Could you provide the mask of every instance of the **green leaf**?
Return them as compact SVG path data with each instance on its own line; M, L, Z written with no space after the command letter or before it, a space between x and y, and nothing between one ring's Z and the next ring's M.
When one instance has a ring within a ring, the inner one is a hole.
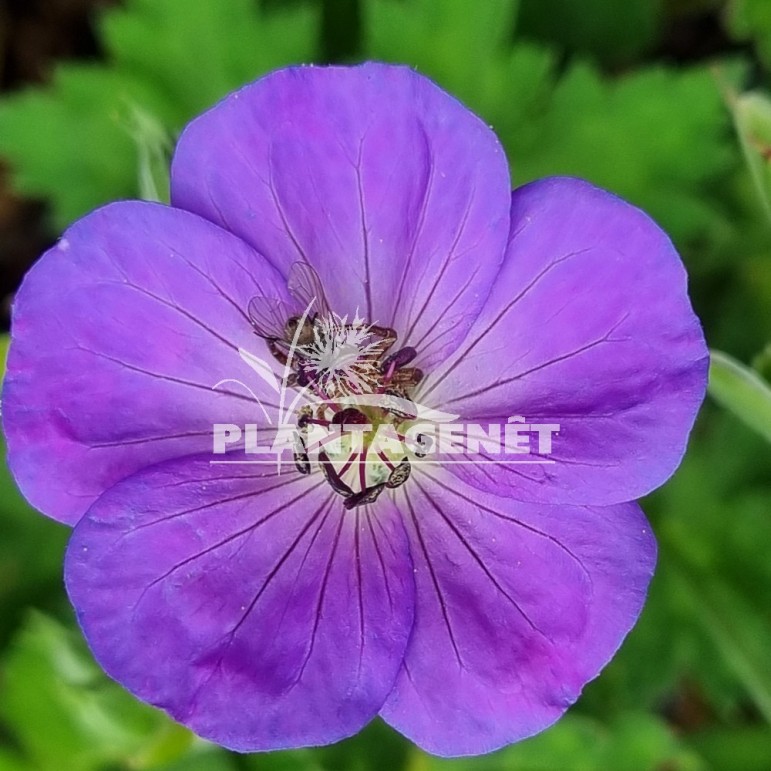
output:
M317 751L315 757L321 768L331 771L398 771L405 767L410 746L402 736L380 719L376 719L357 735L331 746ZM372 747L377 747L377 752L373 754ZM308 766L307 771L311 771L314 766ZM304 766L301 771L306 771Z
M736 167L738 152L726 133L730 121L714 76L706 67L675 69L659 66L641 69L619 78L607 78L588 62L578 62L559 75L551 50L508 39L515 4L501 0L477 5L472 13L464 0L366 0L365 47L367 57L412 64L459 98L491 124L506 148L516 185L556 173L583 177L618 194L648 211L673 237L680 246L703 241L709 235L721 233L729 226L720 204L720 181ZM725 76L730 82L738 78L738 67L725 66Z
M304 749L274 752L269 754L257 754L245 756L243 760L242 768L251 771L327 771L333 769L337 771L347 771L348 766L327 766L322 761L322 757L327 748L318 749Z
M700 569L681 561L678 567L678 579L699 612L699 618L726 661L741 681L767 721L771 724L771 659L768 654L768 642L771 638L771 623L737 592L733 591L727 583L712 575L712 571Z
M760 376L764 381L771 381L771 344L768 344L753 358L752 367Z
M771 441L771 388L754 372L724 353L712 350L709 375L709 393L719 403L731 412L749 427Z
M627 63L655 44L661 18L661 0L626 0L622 4L615 0L521 0L517 28L520 34L546 44L564 47L571 51L594 57L611 64Z
M687 743L704 758L712 769L741 769L741 771L768 771L769 759L771 755L771 734L766 727L740 727L736 726L729 729L719 728L701 732L687 737Z
M315 51L316 6L304 4L266 13L249 0L129 0L124 6L104 13L101 24L108 61L106 65L61 65L50 89L31 89L0 100L0 155L10 161L15 187L24 194L52 199L54 226L60 230L86 212L110 200L139 196L141 179L158 179L157 159L143 157L146 147L136 141L138 115L150 117L158 134L173 136L193 117L232 90L273 68L310 59ZM163 198L162 180L157 194ZM154 167L148 178L147 163Z
M727 7L729 26L736 37L740 39L752 39L756 42L758 51L767 64L771 63L771 5L765 0L733 0Z
M31 766L26 764L24 759L12 753L0 748L0 771L37 771Z
M168 744L172 735L176 756L187 750L192 740L191 735L179 726L174 725L160 712L141 704L125 691L106 677L92 660L80 636L39 613L31 613L2 662L2 689L0 693L0 715L25 751L42 769L77 771L100 768L111 762L125 762L143 769L148 749L157 746L159 738ZM168 759L168 752L160 756Z
M0 520L2 524L2 537L0 541L0 606L4 610L0 616L0 643L10 633L26 603L32 602L57 604L64 601L61 576L61 562L70 529L44 517L30 507L18 491L5 463L5 444L0 438Z
M443 86L461 99L472 100L475 94L488 88L492 77L491 69L496 66L513 28L516 5L515 0L488 0L479 4L470 13L468 0L365 0L365 37L368 57L416 66L421 71L439 79Z
M478 4L470 14L467 0L365 0L365 58L412 65L430 77L489 121L499 133L523 132L529 136L533 115L551 91L554 56L545 49L531 45L511 45L510 39L516 7L514 0L491 0Z
M241 771L248 766L247 756L237 756L221 749L209 746L205 746L194 753L189 753L177 761L159 766L152 766L153 771ZM315 771L312 767L302 767L302 771ZM267 771L272 771L272 767L266 766ZM275 767L280 770L281 765Z
M763 205L767 214L771 217L771 101L762 93L747 93L742 95L730 97L730 103L743 154Z
M694 686L709 710L726 720L744 721L749 698L766 703L769 680L767 641L771 636L767 610L771 605L771 566L766 545L771 541L771 518L768 514L767 448L760 437L749 431L737 431L733 417L707 403L696 426L689 451L674 478L643 503L661 545L651 595L641 621L597 685L607 682L606 674L623 664L625 682L632 683L637 675L646 682L657 663L666 681L656 701L646 701L652 706L671 696L672 685L685 680ZM600 710L613 700L606 698L605 704L595 704ZM629 698L621 707L635 703Z
M729 122L714 76L704 68L673 70L662 67L642 69L617 79L605 79L593 66L582 62L572 67L557 84L554 93L534 119L531 132L504 134L518 183L554 174L580 176L612 191L645 209L681 245L700 240L723 224L716 192L709 192L712 185L735 166L736 152L724 135Z
M315 54L318 11L314 5L297 4L270 12L259 11L251 0L220 0L213 2L198 0L130 0L123 9L114 10L104 15L101 26L105 44L119 70L140 77L163 93L176 117L176 128L235 88L272 69L292 63L305 63Z
M138 107L134 109L132 135L136 144L138 159L138 188L140 197L144 200L168 203L170 199L170 165L173 143L169 134L161 122L152 115Z
M30 507L19 493L5 463L5 444L0 436L0 521L2 525L2 537L0 541L0 606L4 610L0 617L0 642L9 634L23 605L43 589L61 585L61 560L69 529L41 516ZM10 339L9 335L0 335L0 384L5 373L5 365Z
M664 767L685 771L696 771L706 768L696 754L683 746L661 720L653 716L632 712L624 715L607 724L578 715L568 715L544 732L491 755L478 758L446 761L417 754L408 771L555 771L594 771L598 769L615 769L619 771L655 771Z
M15 187L26 195L51 198L55 227L62 229L77 217L110 200L137 196L138 151L132 135L135 105L152 114L162 114L164 104L147 84L126 73L95 66L66 65L57 72L51 90L30 89L0 101L0 153L10 161Z

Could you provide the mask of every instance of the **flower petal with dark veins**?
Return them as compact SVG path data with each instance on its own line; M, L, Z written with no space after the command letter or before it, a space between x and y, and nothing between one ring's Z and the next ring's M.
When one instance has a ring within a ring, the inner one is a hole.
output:
M279 298L286 295L286 283L262 257L241 240L198 216L155 203L125 202L105 206L77 222L29 272L14 301L13 340L3 390L3 422L9 448L9 464L19 486L31 503L53 518L73 525L102 492L125 476L165 459L211 450L213 423L266 423L278 396L240 358L239 346L272 360L263 341L254 334L246 312L248 301L259 289ZM213 389L220 380L241 380L251 391L232 381Z
M498 494L547 503L612 504L639 498L667 480L682 459L689 433L706 390L708 355L701 326L689 303L685 269L669 239L646 214L611 194L575 178L549 178L516 189L512 197L512 229L506 261L483 313L452 359L430 377L416 399L460 415L465 422L504 425L510 416L523 416L525 424L558 425L551 452L540 455L537 442L532 440L529 454L483 453L454 458L453 469L471 484Z
M405 67L369 63L356 67L295 67L278 71L232 94L185 129L174 156L171 186L172 204L204 216L245 239L285 274L294 262L307 261L318 271L335 311L398 329L402 343L419 349L418 366L431 369L459 344L485 300L503 258L509 226L510 179L504 152L490 128L428 79Z
M89 644L104 669L137 696L165 710L200 735L234 750L250 751L325 744L355 733L378 713L393 686L412 627L414 588L406 534L394 510L347 512L319 475L278 474L272 465L213 464L205 457L170 461L130 477L103 495L76 527L67 552L66 585Z
M633 503L600 508L543 505L510 501L470 487L448 472L440 470L416 474L399 501L409 534L416 581L415 625L398 683L381 713L389 723L429 753L447 756L485 753L538 732L557 720L614 654L641 611L656 559L655 539L639 507Z

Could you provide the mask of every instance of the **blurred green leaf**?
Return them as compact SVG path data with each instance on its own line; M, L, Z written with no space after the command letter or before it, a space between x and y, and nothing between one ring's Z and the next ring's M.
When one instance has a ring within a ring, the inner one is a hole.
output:
M0 771L34 771L33 767L25 763L25 761L20 757L1 748L0 749Z
M543 733L485 757L449 761L418 755L408 771L556 771L593 771L597 769L613 769L617 771L654 771L665 768L675 771L696 771L706 768L696 754L681 744L667 726L658 718L640 713L628 713L608 724L588 718L569 714Z
M331 767L323 763L322 757L328 748L320 748L318 749L306 749L249 755L243 758L242 768L252 771L328 771L332 768L336 771L345 771L351 766Z
M18 616L23 606L41 595L48 597L53 592L52 602L63 601L61 570L62 557L69 532L68 528L44 517L30 507L20 494L6 467L4 442L0 438L0 519L2 523L2 537L0 541L0 606L4 610L0 616L0 643L4 640L18 620Z
M308 62L316 52L317 7L308 3L296 3L274 8L270 12L258 11L258 5L250 0L219 0L215 2L192 2L188 0L129 0L125 6L104 14L101 25L105 45L117 69L143 79L162 93L174 117L174 127L179 128L194 115L209 107L233 89L246 83L263 73L287 64Z
M759 436L737 425L734 417L707 403L694 431L690 450L673 479L643 502L661 546L650 599L640 622L606 672L587 691L599 688L599 695L622 709L634 704L634 683L639 671L642 693L654 682L659 684L658 700L643 702L652 706L673 698L672 689L683 679L696 684L706 700L707 717L711 710L726 721L745 719L749 698L762 703L765 697L753 689L768 687L768 670L765 635L770 635L768 609L771 605L771 562L767 557L767 545L771 540L771 519L768 515L769 486L767 447ZM621 668L615 676L625 688L620 704L608 676ZM594 704L599 710L606 706L595 698ZM658 665L659 673L650 679Z
M752 362L752 368L759 373L761 379L767 382L771 382L771 344L767 344L762 351L755 356Z
M694 429L690 449L673 479L642 502L660 545L658 564L641 617L600 677L588 684L576 707L599 718L636 709L660 710L662 706L696 702L687 708L690 715L697 714L699 720L745 721L751 699L742 661L708 623L726 596L738 598L732 621L738 637L756 636L746 645L757 659L771 604L771 562L767 557L767 544L771 542L771 519L768 515L769 485L767 447L760 437L738 425L731 415L708 403ZM686 566L703 575L711 594L703 598L683 576Z
M771 216L771 99L760 93L748 93L730 98L734 119L742 150L760 198L767 214Z
M404 768L408 758L409 745L402 736L380 719L376 719L356 735L337 744L317 751L316 757L327 771L398 771ZM372 748L378 748L375 753Z
M502 136L515 135L536 138L539 128L533 125L534 116L546 103L553 84L554 55L545 48L523 44L511 45L510 37L516 5L512 0L494 0L478 5L471 14L466 0L365 0L365 54L367 58L411 65L432 78L493 124L493 128ZM516 173L518 158L512 158L514 168Z
M504 50L508 49L516 11L516 0L490 0L477 4L472 13L466 0L365 0L365 42L368 57L416 66L421 71L441 80L442 85L460 98L474 104L476 98L486 98L479 93L494 87L494 80L506 74ZM517 88L517 80L511 79L512 88ZM531 79L537 79L539 74L536 70Z
M30 89L0 101L0 154L10 161L15 187L24 194L51 198L56 228L62 229L74 219L108 200L131 197L136 194L138 157L137 149L131 134L133 111L136 105L153 114L160 114L165 106L145 83L122 71L87 65L65 65L57 71L52 88L47 90Z
M700 620L722 654L725 660L742 682L766 720L771 723L771 658L768 654L768 642L771 638L771 623L737 592L733 591L727 583L714 576L711 571L700 570L682 561L678 566L678 579L698 610Z
M153 116L136 107L133 116L133 126L131 133L137 147L138 163L138 190L140 198L144 200L168 203L170 199L170 164L173 145L171 138L163 125Z
M0 541L0 606L4 610L0 617L0 642L6 637L17 620L17 614L23 605L42 590L61 585L61 559L69 529L42 517L29 506L18 491L5 465L5 444L0 436L0 519L2 523L2 537ZM0 335L0 385L5 372L5 365L10 339L8 335Z
M727 10L730 28L738 39L753 39L757 45L758 51L765 60L767 64L771 63L771 5L765 0L732 0L727 5Z
M515 3L499 0L480 5L472 14L464 0L366 0L366 55L372 58L411 64L440 83L490 122L506 148L516 184L559 173L582 177L617 193L647 210L681 245L704 240L706 234L718 233L728 227L719 203L719 181L736 166L739 155L725 133L730 121L714 76L706 67L678 70L660 66L644 68L619 78L606 78L588 62L578 62L561 74L555 68L555 56L549 49L510 41L511 20ZM724 77L733 83L741 68L724 66Z
M150 116L158 131L174 136L188 120L235 88L276 67L309 60L315 52L316 5L299 4L265 13L249 0L220 0L216 3L181 0L128 0L125 6L104 13L101 24L109 64L101 65L61 65L50 89L30 89L0 101L0 154L11 163L15 187L23 194L51 198L55 228L62 229L79 216L107 201L138 196L143 145L136 142L137 115Z
M168 743L172 735L176 755L189 749L192 736L179 726L174 725L160 712L143 705L105 676L91 658L80 636L39 613L31 613L2 661L2 689L0 693L0 715L23 748L40 768L53 771L97 769L110 762L130 762L138 768L151 767L143 764L148 748L157 745L160 737Z
M771 754L771 733L767 727L734 727L729 729L719 728L689 736L687 740L688 745L698 752L713 769L739 769L743 771L768 771Z
M662 0L626 0L622 4L615 0L520 0L517 28L520 34L546 44L564 47L570 51L595 57L604 62L616 65L630 62L655 44L661 20Z
M696 241L720 227L722 218L716 190L710 193L710 187L735 166L736 152L726 138L728 120L714 76L704 68L674 70L658 66L639 70L617 79L605 79L593 66L583 63L572 66L558 82L551 98L535 118L531 135L505 135L518 183L554 174L566 174L585 178L620 195L645 209L681 245Z
M195 753L189 753L177 761L153 768L153 771L241 771L248 766L247 760L248 756L238 756L216 747L210 746L205 746ZM315 771L312 767L302 768L302 771ZM276 769L282 769L279 764Z
M709 392L714 399L729 410L749 427L771 441L771 388L755 373L721 351L712 351L709 376Z

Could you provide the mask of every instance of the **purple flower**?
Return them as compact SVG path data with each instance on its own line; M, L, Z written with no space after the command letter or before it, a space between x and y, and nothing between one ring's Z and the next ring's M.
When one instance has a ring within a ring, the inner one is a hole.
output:
M12 470L25 496L45 514L75 526L66 561L66 585L88 641L105 670L140 698L160 707L201 735L239 751L326 744L352 734L378 715L427 751L442 755L482 754L553 724L609 660L639 615L655 562L655 540L635 500L664 482L678 465L706 386L707 354L700 326L687 299L685 271L668 238L643 212L581 180L554 177L511 190L506 158L491 129L431 82L406 68L369 64L351 68L292 68L275 73L233 94L186 128L172 166L172 207L136 201L111 204L76 222L30 272L17 296L2 410ZM420 430L408 451L376 450L373 437L384 427L399 436L448 416L484 429L486 441L453 453L452 436ZM357 448L347 433L341 447L311 454L309 429L368 423ZM290 425L295 457L279 467L251 445L274 433L279 421ZM220 456L212 449L216 423L245 427ZM493 442L515 427L520 437L497 452Z

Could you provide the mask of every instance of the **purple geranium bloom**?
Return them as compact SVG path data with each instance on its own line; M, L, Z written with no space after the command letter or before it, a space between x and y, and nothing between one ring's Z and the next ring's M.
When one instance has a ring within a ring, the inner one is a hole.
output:
M666 235L641 211L579 179L550 178L512 190L505 156L491 129L430 81L406 68L367 63L361 66L280 70L233 94L186 128L172 166L172 206L137 201L111 204L76 222L30 272L16 298L3 408L10 466L23 493L45 514L75 526L66 561L66 584L88 642L105 670L128 689L210 740L243 752L323 744L351 735L378 715L427 751L441 755L482 754L553 724L609 660L640 613L655 561L655 541L635 499L663 483L678 465L705 388L708 351L687 297L684 268ZM551 449L537 443L454 452L439 440L412 446L406 458L373 450L371 432L356 451L309 454L308 428L366 421L402 436L419 418L417 404L485 428L488 440L514 425L547 426ZM297 394L287 421L296 428L294 463L265 463L244 436L218 457L213 450L214 424L253 425L260 439L273 431ZM344 354L359 387L345 390L328 353ZM366 406L342 406L363 384L382 401Z

